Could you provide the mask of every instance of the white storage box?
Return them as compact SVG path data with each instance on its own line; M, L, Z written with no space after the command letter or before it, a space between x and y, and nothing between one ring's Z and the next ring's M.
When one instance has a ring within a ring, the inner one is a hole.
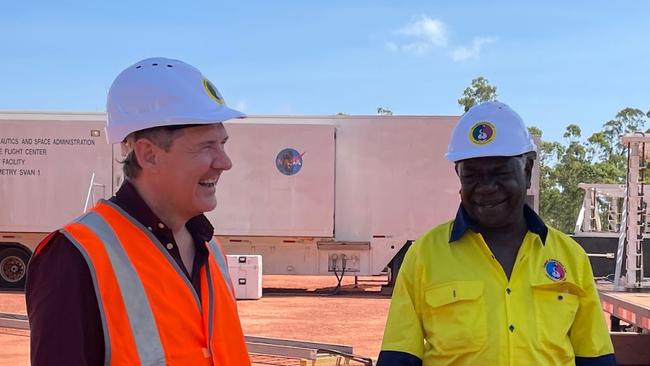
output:
M235 295L236 299L258 299L262 297L262 255L227 255L228 268L235 291Z

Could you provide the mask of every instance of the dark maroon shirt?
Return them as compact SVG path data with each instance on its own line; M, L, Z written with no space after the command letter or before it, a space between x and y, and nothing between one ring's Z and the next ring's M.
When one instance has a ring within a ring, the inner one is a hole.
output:
M29 263L26 287L26 300L31 332L31 363L35 366L50 366L71 365L80 366L103 365L105 348L103 331L96 294L87 263L78 250L65 236L57 232L48 245ZM191 282L196 291L200 294L200 270L206 263L208 252L205 242L213 237L213 227L204 215L197 216L188 221L186 226L194 240L196 252L191 276L185 268L171 230L151 211L132 184L125 181L111 201L117 205L150 230L169 252Z

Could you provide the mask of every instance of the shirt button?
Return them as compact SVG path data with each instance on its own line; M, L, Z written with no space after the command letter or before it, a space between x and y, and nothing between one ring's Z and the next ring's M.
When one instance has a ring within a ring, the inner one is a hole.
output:
M558 295L558 300L562 301L563 300L563 296L562 295Z
M506 288L506 293L509 294L511 293L511 289L510 288Z
M514 325L510 325L508 329L511 331L509 332L514 332L515 328Z
M174 247L175 246L171 243L168 243L166 246L168 250L172 250Z
M165 225L162 223L158 223L158 228L163 229L165 228Z

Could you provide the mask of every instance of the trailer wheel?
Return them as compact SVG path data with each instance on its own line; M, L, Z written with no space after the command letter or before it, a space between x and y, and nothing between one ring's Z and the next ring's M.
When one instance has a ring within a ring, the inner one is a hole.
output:
M30 255L23 250L15 248L8 248L6 249L0 250L0 288L11 289L24 289L27 270L27 265Z

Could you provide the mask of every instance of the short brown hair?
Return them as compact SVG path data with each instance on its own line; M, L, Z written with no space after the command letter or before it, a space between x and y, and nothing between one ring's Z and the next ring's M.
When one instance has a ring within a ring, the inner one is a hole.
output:
M183 126L171 126L155 127L134 132L127 136L122 144L126 143L133 145L140 139L147 139L157 146L168 152L175 139L182 135L183 131L183 128L192 126L190 125L185 125ZM132 147L124 159L119 162L123 165L123 172L126 179L132 179L138 176L142 169L139 163Z

